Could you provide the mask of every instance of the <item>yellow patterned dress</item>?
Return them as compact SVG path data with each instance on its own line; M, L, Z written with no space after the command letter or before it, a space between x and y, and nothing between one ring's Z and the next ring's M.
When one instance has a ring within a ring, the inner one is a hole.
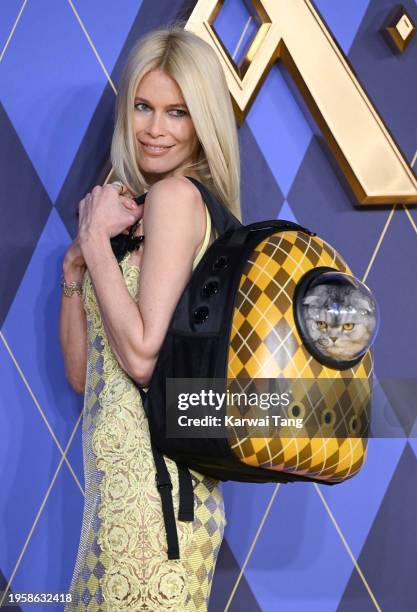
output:
M69 591L73 601L65 606L65 612L84 610L109 612L134 611L207 611L214 569L226 524L221 486L218 481L191 470L194 492L194 522L176 521L181 559L168 561L166 538L160 496L155 484L155 470L147 421L138 388L121 367L116 359L106 336L88 270L84 278L82 296L87 318L88 336L88 361L82 432L85 481L85 501L79 548ZM140 268L129 262L129 252L120 263L128 291L134 300L138 299ZM175 516L178 512L178 475L175 462L166 457L166 462L172 481ZM194 268L206 250L211 228L210 216L206 207L207 224L204 242L193 264Z

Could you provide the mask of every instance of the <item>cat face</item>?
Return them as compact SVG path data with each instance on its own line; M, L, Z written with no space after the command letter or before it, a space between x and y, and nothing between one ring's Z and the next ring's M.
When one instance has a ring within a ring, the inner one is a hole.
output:
M322 284L314 287L306 292L302 301L304 318L308 333L311 339L321 353L336 360L351 360L363 353L368 344L376 325L375 303L356 287L341 285Z

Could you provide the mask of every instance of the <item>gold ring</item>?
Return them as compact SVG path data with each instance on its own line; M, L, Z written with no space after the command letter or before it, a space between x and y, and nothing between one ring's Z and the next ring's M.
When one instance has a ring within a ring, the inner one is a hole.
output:
M117 181L116 181L111 184L117 188L119 188L118 193L119 195L123 195L122 194L124 190L124 186L121 182Z

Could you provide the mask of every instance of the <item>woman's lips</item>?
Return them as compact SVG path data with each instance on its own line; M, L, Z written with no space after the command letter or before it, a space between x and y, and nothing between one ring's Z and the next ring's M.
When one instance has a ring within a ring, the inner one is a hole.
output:
M150 145L140 142L142 143L140 143L145 153L151 156L160 156L168 152L171 147L172 146L160 146Z

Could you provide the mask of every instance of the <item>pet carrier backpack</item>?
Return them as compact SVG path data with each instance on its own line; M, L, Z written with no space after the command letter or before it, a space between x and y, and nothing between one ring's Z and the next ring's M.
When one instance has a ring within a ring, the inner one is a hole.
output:
M354 277L340 255L313 232L290 221L270 220L244 225L196 179L188 177L198 188L207 207L218 236L197 265L176 306L149 385L144 388L139 387L148 421L156 470L156 483L161 499L168 544L168 559L180 558L172 495L172 485L163 455L176 461L179 477L179 503L178 520L193 521L194 501L191 469L216 479L258 483L306 481L333 484L349 479L358 472L366 458L372 364L371 345L376 333L376 305L368 289ZM295 438L276 427L271 437L254 437L239 434L233 427L227 437L188 438L167 436L166 379L201 379L229 380L252 379L291 379L300 382L297 398L287 406L287 417L303 418L306 425ZM367 318L369 335L364 335L366 342L356 354L337 354L337 341L326 351L323 338L316 339L332 321L344 326L344 340L356 323L343 323L351 310L358 321ZM333 386L322 402L316 402L317 397L329 383L330 377ZM127 247L119 242L119 259ZM344 307L347 296L354 306ZM143 203L145 194L136 199L137 204ZM330 323L323 321L322 308ZM311 316L306 318L306 307Z

